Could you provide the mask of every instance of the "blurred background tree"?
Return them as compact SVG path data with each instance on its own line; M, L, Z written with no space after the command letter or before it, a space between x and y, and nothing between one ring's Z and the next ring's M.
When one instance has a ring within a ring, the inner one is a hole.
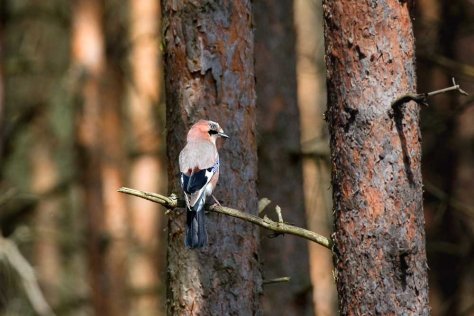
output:
M48 1L30 0L2 0L0 7L0 225L3 235L16 243L24 256L33 267L46 300L58 315L92 315L104 310L131 315L164 315L165 297L164 293L166 242L162 212L155 204L119 195L115 189L124 185L147 191L165 192L167 177L164 107L161 55L160 6L157 0ZM291 145L293 174L302 172L306 221L303 225L328 236L332 229L327 134L323 114L326 107L321 2L313 0L275 1L255 0L254 4L256 36L257 107L281 94L278 113L300 113L300 133L288 132L297 144ZM430 285L430 303L433 315L469 315L474 313L474 250L474 139L474 99L445 94L430 99L430 107L422 110L424 200ZM419 0L413 12L417 48L418 90L424 92L448 86L453 75L467 92L474 92L474 3L469 0ZM337 315L330 253L321 247L294 240L292 236L280 236L261 245L298 244L300 255L280 264L275 273L288 273L294 282L301 278L293 274L295 261L310 272L306 284L272 284L263 289L265 314L275 313L279 306L295 304L317 315ZM0 315L35 315L15 272L0 254ZM286 37L284 48L289 54L284 66L273 76L278 65L259 57L259 47L274 51ZM257 125L257 138L262 150L275 134L264 122ZM272 302L272 291L288 291L285 301ZM271 258L265 257L263 271L268 278L282 276L270 274ZM294 299L296 294L305 297L312 293L312 306ZM259 120L271 122L271 111L261 113ZM271 198L275 204L283 204L284 198ZM301 213L287 216L297 216L296 221L305 220ZM264 197L266 191L261 187L259 196Z
M419 91L429 91L449 84L453 76L471 96L466 98L455 94L438 95L430 101L430 108L423 110L421 124L423 139L423 174L425 187L424 202L426 218L427 246L431 295L430 300L434 315L474 315L474 194L474 123L474 100L472 96L474 89L474 32L474 2L461 0L448 1L422 0L418 2L416 13L417 17L416 28Z
M268 198L273 202L264 212L271 218L277 220L274 208L277 204L283 209L285 221L301 227L306 227L306 220L300 140L300 113L297 100L296 53L296 38L293 11L293 1L276 1L269 0L254 2L256 37L255 57L257 84L257 125L259 130L258 141L258 191L260 196ZM263 306L264 315L313 315L312 305L312 289L309 277L309 265L308 242L303 239L281 236L271 237L271 232L261 229L261 256L264 278L269 279L285 276L291 276L291 282L287 284L269 284L264 287ZM285 302L276 310L274 302Z

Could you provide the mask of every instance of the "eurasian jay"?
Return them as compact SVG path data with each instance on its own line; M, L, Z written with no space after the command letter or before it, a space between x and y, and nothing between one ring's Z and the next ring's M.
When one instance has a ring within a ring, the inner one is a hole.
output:
M207 235L205 225L205 216L203 207L208 196L212 195L212 192L216 185L219 175L219 157L216 145L216 141L218 137L228 138L218 123L206 120L200 120L192 126L187 135L187 143L179 155L180 179L182 190L183 188L187 209L186 234L185 245L190 248L200 248L207 244Z

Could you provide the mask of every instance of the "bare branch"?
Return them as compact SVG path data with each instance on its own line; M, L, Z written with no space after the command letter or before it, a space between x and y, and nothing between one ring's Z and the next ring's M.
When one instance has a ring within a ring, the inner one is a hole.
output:
M271 202L268 198L263 198L259 200L258 207L258 214L260 215Z
M10 240L3 237L0 232L0 256L4 256L8 261L10 265L19 275L26 294L35 312L41 316L50 316L55 315L45 299L40 289L33 269L26 259L23 256L15 243Z
M424 188L426 192L430 194L441 201L441 202L446 203L452 207L457 211L461 212L470 217L474 219L474 207L464 202L457 199L451 197L445 192L440 188L428 181L424 181Z
M333 242L328 238L311 231L295 226L284 223L275 222L267 217L262 218L234 209L215 204L208 206L206 210L238 218L278 233L289 234L301 237L314 242L329 249L332 249ZM143 198L161 205L168 209L174 209L180 207L185 207L184 200L179 199L175 196L168 197L158 194L136 190L129 188L123 187L118 190L119 192Z
M289 277L279 277L281 278L276 278L267 280L263 280L263 285L265 285L277 283L289 282L292 279Z
M391 107L394 108L399 106L409 101L414 101L418 103L418 104L427 105L427 98L439 94L446 93L452 91L457 91L463 95L468 95L468 93L461 89L460 85L456 83L454 78L452 78L453 86L433 91L427 93L417 94L407 94L402 96L398 98L392 103Z
M284 222L283 220L281 207L278 204L275 208L275 211L278 217L278 223L282 223Z
M424 54L421 56L429 61L434 63L439 66L444 67L452 73L457 73L462 76L474 77L474 67L468 64L462 63L449 58L445 56L434 54Z

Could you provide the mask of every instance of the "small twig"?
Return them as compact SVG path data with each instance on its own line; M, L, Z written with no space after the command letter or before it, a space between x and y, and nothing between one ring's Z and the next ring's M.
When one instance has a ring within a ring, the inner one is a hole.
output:
M279 205L276 205L275 209L276 215L277 213L278 221L279 223L283 223L284 222L283 220L281 208Z
M427 105L427 99L428 97L452 91L457 91L463 95L469 95L468 93L461 89L460 85L455 83L455 78L452 78L453 86L433 91L427 93L417 94L406 94L398 98L392 103L391 108L395 108L409 101L414 101L422 105Z
M211 196L216 203L216 204L221 205L220 203L215 196L211 194Z
M276 278L267 280L263 280L263 285L265 285L277 283L289 282L292 279L289 277L279 277L281 278Z
M431 54L421 56L423 57L439 66L443 67L447 69L452 73L457 73L461 75L470 77L474 77L474 67L470 65L459 62L441 55Z
M7 202L14 198L17 193L15 189L11 188L6 191L0 194L0 206L4 205Z
M449 197L448 193L444 192L443 190L432 183L428 181L424 181L424 189L430 194L435 197L442 202L445 202L456 210L461 212L473 218L474 218L474 207L468 204L456 199Z
M23 256L15 243L10 240L3 237L0 232L0 256L3 255L8 261L11 267L16 270L21 279L25 292L34 310L38 315L45 316L50 316L55 315L45 299L40 289L33 269L26 259Z
M271 202L268 198L263 198L259 200L258 205L258 214L260 215Z
M295 226L284 223L276 222L265 216L263 219L257 216L242 212L238 210L214 204L210 206L206 206L208 211L210 211L238 218L276 232L279 233L289 234L301 237L314 242L329 249L332 249L333 241L328 238L311 231ZM169 197L163 196L159 194L141 191L123 187L118 190L119 192L135 196L146 199L150 201L158 203L168 209L173 209L186 206L184 200L176 198L176 196Z
M459 91L459 93L464 94L462 95L468 96L469 94L460 88L460 85L456 84L455 79L453 76L452 80L453 86L446 88L437 90L430 92L427 93L427 96L431 96L439 94L444 93L455 90Z

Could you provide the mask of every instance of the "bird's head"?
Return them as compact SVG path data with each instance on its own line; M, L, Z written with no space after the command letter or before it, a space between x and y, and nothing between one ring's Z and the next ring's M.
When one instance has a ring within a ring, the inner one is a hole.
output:
M218 123L213 121L207 120L200 120L192 126L188 133L187 139L188 141L197 140L202 140L206 139L211 141L215 144L218 137L228 138L229 136L225 134L223 130Z

